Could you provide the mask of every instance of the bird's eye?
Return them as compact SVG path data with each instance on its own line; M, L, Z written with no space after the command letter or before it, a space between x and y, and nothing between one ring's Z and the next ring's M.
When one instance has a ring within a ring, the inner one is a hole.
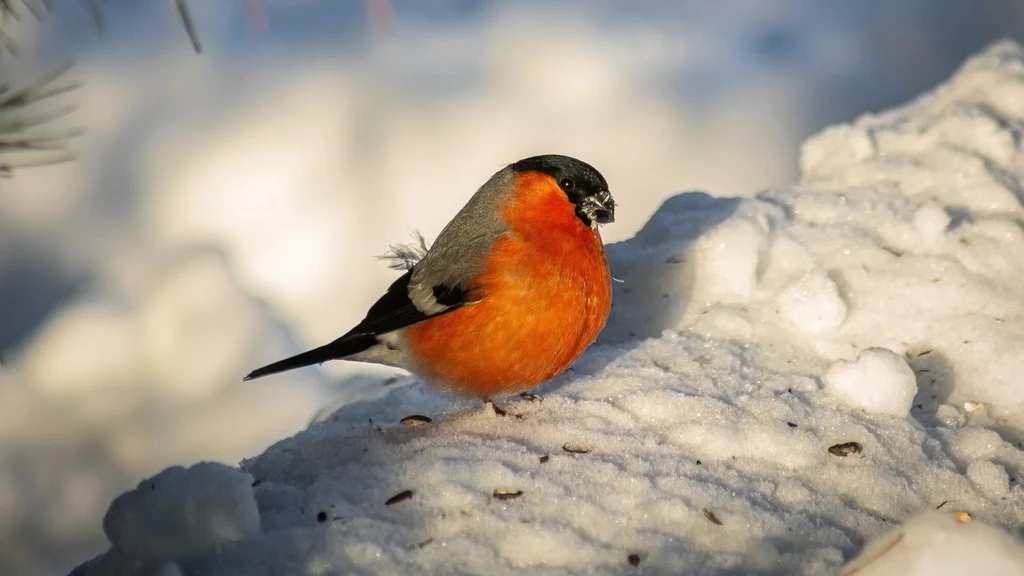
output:
M559 183L560 187L566 192L570 192L570 191L574 190L576 185L573 179L569 178L563 178Z

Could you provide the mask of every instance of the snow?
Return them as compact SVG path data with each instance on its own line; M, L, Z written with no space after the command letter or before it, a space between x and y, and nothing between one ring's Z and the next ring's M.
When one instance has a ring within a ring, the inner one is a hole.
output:
M976 426L969 426L961 428L952 425L953 430L946 437L947 449L951 456L962 463L966 463L981 459L987 460L996 457L1005 442L996 431Z
M975 483L982 492L996 498L1006 497L1010 491L1009 478L1005 469L999 464L989 461L975 461L968 465L966 472L968 477Z
M840 296L836 283L820 270L814 270L784 289L777 299L780 314L793 325L803 331L814 334L824 332L838 327L846 318L847 306Z
M843 576L926 576L946 574L984 574L988 576L1009 576L1021 574L1021 568L1024 564L1024 549L1009 536L989 526L974 522L964 523L955 520L952 516L935 513L921 516L873 543L860 557L843 571Z
M188 468L172 467L140 483L136 489L125 493L115 499L103 521L104 532L111 542L111 550L91 570L106 574L122 574L141 573L173 576L182 573L177 558L212 552L227 543L247 538L259 537L260 529L260 516L252 493L252 477L222 464L206 462Z
M179 254L155 274L135 310L119 307L98 296L85 297L69 306L35 338L32 351L21 365L24 374L42 391L55 397L82 395L128 385L144 370L152 386L169 397L185 400L206 398L222 386L223 382L236 379L237 367L253 357L254 352L274 345L270 322L255 300L239 287L221 253L207 249L195 249ZM202 353L213 348L218 354ZM64 362L53 362L52 358L62 358Z
M740 219L725 222L708 233L699 240L694 255L697 265L697 275L702 297L720 302L731 303L745 302L752 297L757 284L757 274L762 251L766 245L765 231L758 224Z
M252 477L218 463L201 463L188 468L172 467L141 483L135 490L121 495L112 503L103 523L105 532L117 552L140 562L163 561L210 550L223 543L258 536L260 529L260 520L251 489Z
M382 388L382 397L345 402L304 430L241 462L238 472L214 465L170 469L114 502L105 524L113 549L76 569L75 575L106 574L116 567L169 574L410 573L783 573L883 575L1023 573L1024 441L1024 258L1024 48L1004 41L966 63L949 82L905 106L826 130L803 144L800 182L746 198L718 198L691 191L668 198L634 238L607 247L616 282L612 316L601 338L569 371L535 391L541 398L509 401L510 417L498 417L472 400L453 399L404 377ZM173 363L188 353L191 337L244 356L227 342L272 329L202 258L151 298L154 321L183 340L168 346L157 340L140 347ZM212 291L212 307L242 301L236 313L246 328L208 327L202 306L160 313L163 291ZM267 380L275 388L307 377L308 371ZM415 413L433 422L404 427L399 420ZM148 546L125 532L153 538Z
M829 366L823 377L825 390L835 398L853 408L880 414L887 414L898 417L905 417L909 414L914 398L918 391L916 376L903 358L891 351L883 348L870 348L862 351L854 362L839 360Z

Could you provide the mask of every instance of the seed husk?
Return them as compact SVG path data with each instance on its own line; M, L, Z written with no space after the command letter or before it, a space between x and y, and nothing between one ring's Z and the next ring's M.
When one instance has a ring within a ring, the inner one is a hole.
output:
M388 499L385 503L386 506L390 506L394 504L399 503L412 498L413 494L414 494L412 490L405 490Z
M524 493L520 490L511 490L498 488L493 491L493 497L499 500L509 500L516 499Z
M703 515L710 521L715 525L722 526L723 524L711 510L705 507L702 510Z
M431 423L432 419L426 416L420 415L411 415L401 419L400 422L402 425L413 427Z
M855 442L845 442L847 443L836 444L828 448L828 453L834 456L841 457L847 457L847 456L861 453L863 449L859 443Z

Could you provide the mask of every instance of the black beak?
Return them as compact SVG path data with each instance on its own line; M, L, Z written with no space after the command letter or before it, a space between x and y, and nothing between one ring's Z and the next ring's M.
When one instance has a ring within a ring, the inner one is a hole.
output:
M606 224L614 222L614 217L615 203L609 191L603 190L593 195L586 198L586 201L593 220L599 224Z

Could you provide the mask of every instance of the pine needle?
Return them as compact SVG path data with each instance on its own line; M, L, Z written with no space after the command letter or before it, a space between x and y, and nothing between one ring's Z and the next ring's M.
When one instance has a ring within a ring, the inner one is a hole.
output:
M197 54L202 52L201 46L186 0L174 0L174 4L179 16L192 44L194 50Z

